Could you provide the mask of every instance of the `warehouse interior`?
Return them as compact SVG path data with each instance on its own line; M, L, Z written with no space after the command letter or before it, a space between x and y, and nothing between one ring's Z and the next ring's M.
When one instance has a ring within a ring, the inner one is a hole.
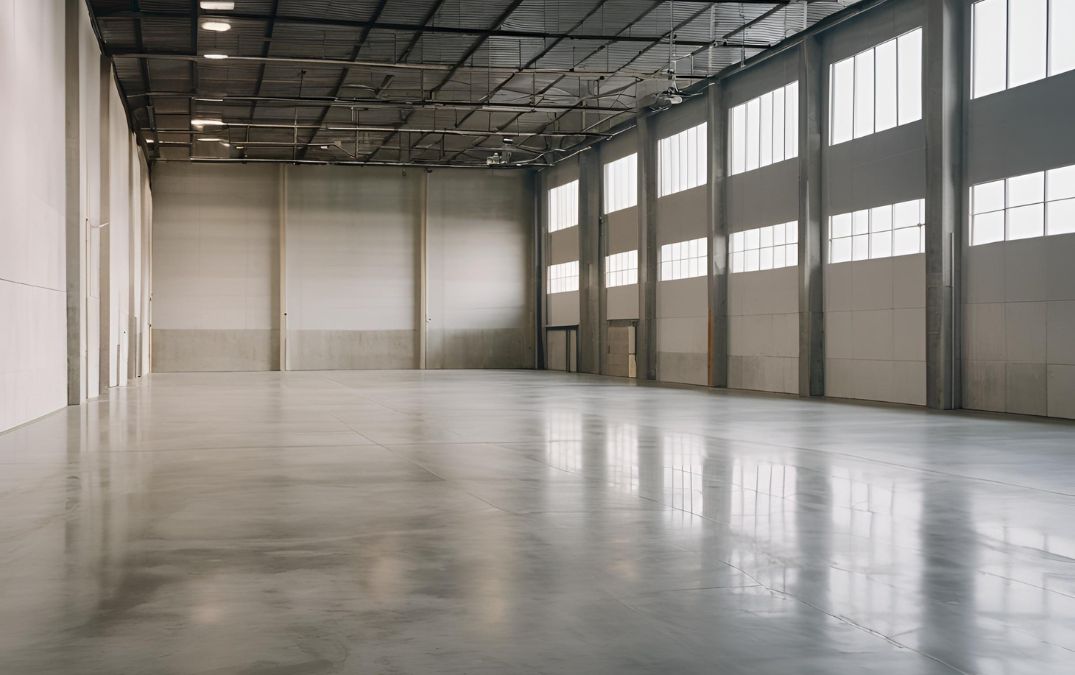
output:
M1075 133L1075 0L234 0L0 0L0 206L0 673L337 673L1070 673L1075 659Z

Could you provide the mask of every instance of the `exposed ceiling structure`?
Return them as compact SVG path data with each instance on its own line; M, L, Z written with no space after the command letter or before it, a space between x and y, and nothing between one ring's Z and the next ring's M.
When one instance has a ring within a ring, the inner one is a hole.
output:
M682 0L237 0L223 3L198 0L88 0L104 51L113 60L131 120L151 159L477 166L542 166L603 135L647 105L667 104L671 93L756 55L855 1L717 2Z

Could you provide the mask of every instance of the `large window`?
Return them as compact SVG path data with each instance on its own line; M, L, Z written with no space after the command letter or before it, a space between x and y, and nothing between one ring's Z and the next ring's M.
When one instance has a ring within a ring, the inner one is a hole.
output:
M707 242L705 237L687 241L663 245L660 252L660 281L668 281L703 276L707 276L707 263L708 259Z
M638 250L633 250L610 255L606 257L606 287L609 288L626 285L637 284L638 278Z
M792 83L732 108L730 118L730 167L733 175L796 157L798 148L798 82Z
M578 180L548 190L548 231L553 232L572 227L577 226L579 213L578 202Z
M922 30L918 28L830 66L830 144L834 145L921 119L922 93Z
M731 272L735 273L768 270L798 265L798 222L790 222L782 224L732 233L730 238Z
M610 213L637 205L637 154L632 154L604 165L604 213Z
M579 261L573 261L564 263L551 265L548 268L548 293L551 294L578 291L579 287Z
M972 97L980 97L1075 69L1075 0L981 0L973 5L973 20Z
M659 196L662 197L705 184L707 179L707 124L703 123L659 141L658 148L659 170Z
M915 254L925 251L924 231L925 205L923 198L905 202L831 216L829 222L829 263L837 263Z
M1001 241L1070 233L1075 233L1075 165L1043 172L1039 172L976 185L972 189L971 245L977 245Z

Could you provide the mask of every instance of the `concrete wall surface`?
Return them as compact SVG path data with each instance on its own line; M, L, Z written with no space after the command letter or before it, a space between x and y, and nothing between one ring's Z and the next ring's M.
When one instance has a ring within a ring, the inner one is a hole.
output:
M272 370L279 366L278 284L280 170L276 167L161 163L155 168L154 183L153 290L153 368L154 372Z
M426 360L427 368L527 368L533 365L534 335L533 289L529 269L532 253L532 205L534 197L528 176L521 172L482 172L434 171L428 175L426 268L427 288L426 319L427 323Z
M28 3L21 0L0 0L0 88L6 99L0 107L0 133L4 150L0 155L0 403L0 432L65 406L67 400L66 343L65 198L65 119L64 2L55 0Z
M732 274L729 278L728 301L729 327L729 387L785 393L798 393L798 347L799 325L798 300L798 274L795 266L780 269Z
M265 370L280 368L280 315L286 311L286 367L293 370L416 368L425 356L429 368L532 367L534 323L531 277L533 202L528 176L522 172L423 171L388 168L227 166L162 163L154 177L154 369L158 371Z
M924 405L926 392L925 255L919 254L889 258L825 265L826 396Z

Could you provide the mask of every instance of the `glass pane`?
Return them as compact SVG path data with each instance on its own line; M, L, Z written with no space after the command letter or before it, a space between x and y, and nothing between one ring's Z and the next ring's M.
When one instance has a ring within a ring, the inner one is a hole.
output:
M734 232L731 237L731 249L733 252L742 251L743 249L744 236L743 232Z
M870 235L870 257L874 259L888 257L892 255L892 234L889 230L882 232L877 232Z
M873 133L874 129L874 54L872 49L854 56L855 69L854 100L854 137L858 138Z
M922 97L922 29L915 30L898 38L898 123L902 125L921 119Z
M984 0L973 5L973 96L978 97L1004 90L1006 86L1006 11L1007 0Z
M747 139L746 162L746 170L752 170L758 168L760 145L760 102L757 98L747 103Z
M785 246L785 260L787 266L797 266L798 262L798 248L796 244L790 244Z
M830 130L830 144L837 144L850 140L853 136L854 88L854 59L846 59L833 65L830 102L831 125Z
M830 230L830 238L837 238L850 236L852 232L852 215L849 213L831 217Z
M897 126L897 103L896 99L897 85L897 69L896 40L891 40L878 46L876 52L876 130L880 131Z
M1075 26L1075 0L1052 0L1050 11L1049 71L1050 76L1075 69L1075 42L1072 38L1072 31Z
M839 263L851 260L851 237L835 239L830 243L830 263Z
M698 165L697 171L698 185L701 185L707 182L708 154L706 150L707 146L707 124L704 123L698 126L697 138L698 148L696 153Z
M782 224L780 225L772 226L772 241L774 245L782 245L786 243L786 226Z
M1008 61L1009 65L1008 86L1013 87L1044 78L1046 73L1047 0L1019 0L1009 5L1009 30Z
M760 250L759 265L759 270L768 270L773 268L773 249L771 248L764 248Z
M785 86L785 159L797 157L798 149L798 86L797 81Z
M698 128L693 128L688 130L685 140L687 146L686 151L687 181L684 187L689 188L699 185L700 183L698 172Z
M1044 204L1035 204L1011 209L1008 212L1008 240L1014 240L1042 236L1044 232Z
M745 232L745 248L748 250L759 248L760 237L760 233L758 229L753 229Z
M751 250L744 253L744 271L757 271L759 268L759 250Z
M1047 207L1047 211L1048 234L1053 235L1069 233L1075 233L1075 199L1068 199L1049 203Z
M898 229L893 231L893 248L892 255L897 256L915 254L920 252L920 228L912 228Z
M1051 170L1047 172L1047 199L1050 201L1075 197L1075 165L1066 167Z
M759 243L761 247L771 247L773 244L773 229L770 227L759 228Z
M1037 203L1044 201L1044 172L1030 174L1009 178L1007 182L1007 204L1008 208Z
M856 261L865 260L869 258L869 240L868 235L860 235L852 237L853 244L852 247L852 259Z
M746 153L746 107L744 103L732 109L731 124L732 154L732 174L737 174L745 171Z
M785 259L785 246L778 246L773 249L772 258L773 256L773 268L781 268L787 266Z
M785 225L786 229L786 241L789 243L797 243L798 239L798 221L790 222Z
M871 210L871 222L870 226L872 232L880 232L892 229L892 206L884 206L875 208Z
M857 235L861 234L865 234L869 232L869 210L861 210L853 213L853 234Z
M732 272L740 272L744 271L744 253L740 252L735 252L737 253L733 253L731 261L732 268Z
M917 225L921 222L920 218L919 199L906 202L902 202L893 206L893 227L898 229Z
M773 135L772 130L773 118L772 111L773 97L771 92L760 97L760 153L759 166L766 166L773 163Z
M972 193L972 213L977 214L1000 210L1004 209L1004 180L999 180L974 186Z
M773 92L773 104L772 108L773 120L772 124L773 136L772 142L773 162L783 161L785 158L785 124L784 117L785 111L784 88L780 88Z

